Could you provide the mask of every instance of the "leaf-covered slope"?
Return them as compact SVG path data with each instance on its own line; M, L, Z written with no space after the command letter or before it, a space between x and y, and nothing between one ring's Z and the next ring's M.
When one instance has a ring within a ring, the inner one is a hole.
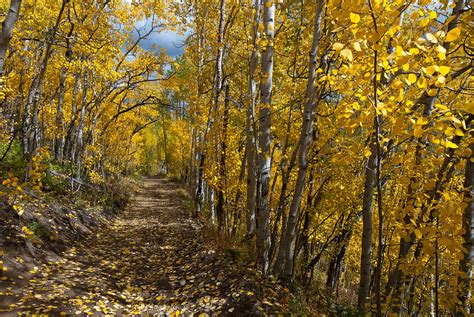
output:
M67 251L63 258L52 261L34 270L28 284L11 297L16 301L8 309L12 312L36 312L56 314L83 314L87 313L121 315L148 313L174 315L191 313L209 315L219 312L226 314L257 314L282 312L285 294L282 288L263 278L255 270L238 267L212 248L206 240L199 222L190 218L187 210L183 208L180 195L181 189L174 183L161 179L146 179L143 187L132 204L109 226L102 227L96 236Z

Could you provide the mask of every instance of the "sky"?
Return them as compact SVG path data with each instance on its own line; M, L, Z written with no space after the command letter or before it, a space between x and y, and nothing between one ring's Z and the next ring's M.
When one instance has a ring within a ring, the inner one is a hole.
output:
M183 54L183 47L181 47L186 36L180 35L175 32L167 30L163 30L165 31L152 33L147 39L141 41L140 46L143 48L148 50L151 49L154 44L165 49L167 54L172 57L175 58ZM143 20L136 23L136 27L139 29L145 27L150 26L151 19ZM131 2L131 0L126 0L124 1Z
M168 55L174 58L183 54L183 47L182 47L185 37L174 32L169 30L165 30L161 32L152 33L147 39L141 41L140 46L143 48L148 50L152 48L153 45L156 45L165 49ZM145 21L137 23L137 28L144 25Z

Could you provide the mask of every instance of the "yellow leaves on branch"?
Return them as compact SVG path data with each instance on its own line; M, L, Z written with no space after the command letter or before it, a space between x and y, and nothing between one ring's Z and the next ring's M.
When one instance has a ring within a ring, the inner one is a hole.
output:
M431 76L437 73L443 76L447 75L451 69L449 66L445 66L431 65L423 69L428 76Z
M350 49L346 48L347 49L343 49L340 53L341 56L350 62L352 62L353 58L352 51Z
M33 234L33 230L32 232L28 227L24 226L21 229L21 230L25 235L29 236Z
M450 141L446 141L445 143L445 147L447 148L451 148L455 149L458 148L458 145Z
M427 40L431 43L437 43L438 41L436 37L431 33L427 33L425 36Z
M446 78L443 76L441 75L437 77L435 84L436 87L442 87L444 86L446 82Z
M418 117L416 124L419 125L424 125L428 124L428 119L425 117L420 117L419 119Z
M352 23L359 23L360 21L360 16L359 14L353 13L351 11L350 15L350 19Z
M332 47L333 50L338 51L342 50L344 46L342 43L334 43Z
M354 41L353 46L355 50L355 51L359 52L363 51L362 50L359 42L355 42Z
M415 235L418 240L420 240L422 237L422 233L419 229L415 229L414 232Z
M437 13L435 11L431 11L429 14L429 18L433 20L437 18Z
M438 72L442 75L444 76L448 74L451 68L448 66L440 66Z
M445 40L445 42L452 42L456 40L460 37L460 33L461 33L459 28L455 28L451 30L447 33Z

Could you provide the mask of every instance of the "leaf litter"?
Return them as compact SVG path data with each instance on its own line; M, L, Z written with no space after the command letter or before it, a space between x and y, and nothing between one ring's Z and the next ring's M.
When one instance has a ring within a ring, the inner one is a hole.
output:
M100 229L97 234L65 252L61 258L52 260L29 271L30 276L27 285L7 294L14 298L6 308L1 305L0 315L20 314L89 315L128 315L185 316L236 315L273 315L285 311L287 291L273 281L263 278L255 268L241 266L227 260L223 255L212 248L202 232L202 226L197 220L191 219L182 204L178 185L165 179L147 178L132 204L111 224Z

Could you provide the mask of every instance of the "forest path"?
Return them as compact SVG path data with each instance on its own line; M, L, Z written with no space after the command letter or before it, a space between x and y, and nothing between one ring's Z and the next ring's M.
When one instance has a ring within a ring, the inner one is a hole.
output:
M257 315L263 312L272 313L279 310L279 305L276 301L277 293L271 285L263 286L267 282L259 277L253 270L240 268L214 251L204 237L200 223L189 216L189 212L182 204L184 192L177 184L161 178L146 178L134 201L111 224L100 229L96 236L66 252L60 260L43 265L22 289L16 295L17 302L11 306L11 312L3 315L15 315L20 312L56 315L181 315L213 315L220 312L225 315Z

